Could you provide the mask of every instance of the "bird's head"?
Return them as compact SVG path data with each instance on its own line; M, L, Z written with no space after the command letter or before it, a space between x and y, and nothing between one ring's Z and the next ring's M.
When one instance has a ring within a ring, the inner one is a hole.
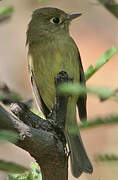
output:
M50 8L49 7L45 8L37 9L33 12L32 17L32 18L28 26L27 35L27 43L29 43L35 41L39 41L42 37L46 38L50 37L63 35L64 36L69 35L69 25L72 20L80 16L81 15L80 13L76 14L72 14L70 15L59 9L55 8Z

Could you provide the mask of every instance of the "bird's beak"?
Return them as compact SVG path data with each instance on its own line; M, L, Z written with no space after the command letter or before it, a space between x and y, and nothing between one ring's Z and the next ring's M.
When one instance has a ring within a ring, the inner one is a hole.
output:
M71 21L76 18L77 18L83 14L80 13L76 13L78 14L74 14L68 15L68 16L67 20Z

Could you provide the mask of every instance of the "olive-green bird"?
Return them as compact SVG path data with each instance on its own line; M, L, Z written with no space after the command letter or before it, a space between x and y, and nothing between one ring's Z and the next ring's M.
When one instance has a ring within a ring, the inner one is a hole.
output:
M74 82L78 82L84 84L85 84L85 79L83 69L79 52L77 46L72 38L69 33L69 26L71 21L81 15L80 13L70 15L59 9L55 8L42 8L34 11L30 22L28 27L27 34L27 42L29 49L28 55L29 57L29 66L31 74L31 80L33 88L34 93L37 103L45 116L46 117L52 109L54 105L56 92L55 88L54 79L59 72L63 71L67 72L68 76L72 78ZM70 129L72 128L73 124L78 127L76 119L76 106L77 104L80 119L86 118L86 96L82 97L75 96L71 96L68 101L67 108L66 123L65 130L65 134L71 153L70 153L72 172L75 177L79 177L83 172L88 173L92 173L93 169L84 147L80 134L78 129L78 135L71 133Z

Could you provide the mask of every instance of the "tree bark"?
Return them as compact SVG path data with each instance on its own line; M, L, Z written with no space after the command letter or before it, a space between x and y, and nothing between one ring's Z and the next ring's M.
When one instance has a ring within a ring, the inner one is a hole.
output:
M26 104L19 102L12 104L11 109L12 113L6 109L6 108L2 103L0 106L0 129L9 130L11 130L19 134L19 138L17 142L16 145L17 146L25 150L30 153L30 154L36 161L39 165L41 169L42 175L43 180L67 180L68 178L68 155L66 147L66 142L64 134L65 121L67 105L67 101L68 97L60 96L62 95L57 95L56 98L56 103L52 112L49 117L45 120L41 118L35 114L31 112ZM68 81L68 77L65 73L65 75L59 73L59 76L56 77L56 86L62 82L64 81Z

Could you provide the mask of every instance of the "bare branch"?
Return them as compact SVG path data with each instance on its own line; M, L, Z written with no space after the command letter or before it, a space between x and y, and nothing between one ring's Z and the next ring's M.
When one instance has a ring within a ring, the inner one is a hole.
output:
M56 103L53 111L50 115L47 120L45 120L36 115L29 110L28 106L23 103L19 102L14 104L12 104L11 108L12 112L16 115L14 115L10 112L1 104L0 107L0 129L9 130L11 130L19 134L19 138L16 144L18 146L30 153L30 154L37 162L40 166L42 174L43 180L67 180L68 178L68 157L66 149L66 142L65 137L63 132L65 125L65 120L67 105L67 101L68 97L60 96L62 95L57 95L56 99ZM64 80L68 81L68 76L62 72L62 75L60 72L58 77L56 79L61 78L61 81L57 80L56 85L56 87L59 83L64 81Z

